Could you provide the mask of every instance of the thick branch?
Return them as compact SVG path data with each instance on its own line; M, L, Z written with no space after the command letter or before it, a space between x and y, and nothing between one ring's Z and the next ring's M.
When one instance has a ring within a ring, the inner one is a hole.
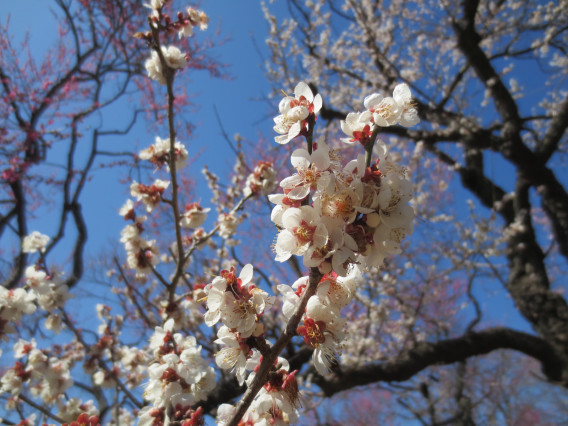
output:
M392 382L406 381L429 366L444 364L450 364L462 361L474 356L483 355L499 349L510 349L519 351L540 361L542 365L543 372L548 379L555 381L561 380L562 370L562 362L556 357L554 352L545 341L537 337L510 329L502 328L495 328L480 332L467 334L458 338L444 340L434 343L420 343L413 349L389 361L378 364L360 366L344 369L331 378L327 379L320 376L315 376L314 381L323 391L326 396L350 389L356 386L367 385L381 381Z

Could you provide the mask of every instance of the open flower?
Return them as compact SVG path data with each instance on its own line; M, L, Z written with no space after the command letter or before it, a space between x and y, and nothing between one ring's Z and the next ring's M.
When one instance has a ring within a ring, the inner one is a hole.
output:
M33 253L37 251L44 252L46 247L50 240L48 236L41 233L37 231L33 231L33 232L25 237L22 244L22 251L25 253Z
M283 262L290 258L293 254L298 255L303 255L311 246L322 247L326 244L328 237L328 232L325 226L321 221L319 216L313 207L309 206L302 206L299 208L290 208L283 213L282 222L285 228L278 234L277 241L275 245L276 256L275 260Z
M310 155L306 149L298 149L293 152L291 158L291 162L298 172L292 176L286 178L279 184L285 191L288 190L287 197L294 200L302 200L308 195L311 189L325 188L330 182L331 174L326 169L330 166L329 149L327 145L322 141L318 143L318 148Z
M308 85L301 81L294 89L294 98L287 96L281 100L279 107L280 115L274 118L275 125L274 130L281 135L274 138L276 142L282 144L286 144L303 132L309 131L308 126L308 119L311 115L314 121L316 115L322 107L322 98L318 93L315 97Z

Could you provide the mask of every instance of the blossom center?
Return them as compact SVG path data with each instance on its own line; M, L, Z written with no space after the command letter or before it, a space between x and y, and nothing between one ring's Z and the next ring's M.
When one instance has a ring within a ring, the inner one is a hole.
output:
M315 235L316 226L311 226L304 220L300 221L300 226L293 228L292 231L295 236L299 242L303 244L310 243L313 239L314 233Z

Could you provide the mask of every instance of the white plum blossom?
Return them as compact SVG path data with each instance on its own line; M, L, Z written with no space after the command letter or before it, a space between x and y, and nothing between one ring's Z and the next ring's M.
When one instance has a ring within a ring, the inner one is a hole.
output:
M299 326L297 330L298 334L304 337L304 342L309 346L315 348L312 357L315 369L322 375L325 375L333 364L337 362L340 348L340 344L344 337L344 333L345 319L341 318L339 313L324 304L317 294L311 297L308 301L304 318L303 325Z
M159 179L156 179L153 184L149 186L133 181L130 187L131 196L136 197L137 201L142 201L145 206L148 213L152 212L155 207L161 202L163 193L169 186L170 182Z
M41 233L37 231L33 231L32 233L28 235L23 239L22 246L22 251L25 253L33 253L38 251L42 253L45 252L45 249L50 240L48 236Z
M294 97L287 96L280 101L279 106L280 115L274 118L275 125L274 130L281 135L274 138L276 142L282 144L286 144L303 132L313 130L306 128L309 126L308 117L312 114L314 121L316 115L322 107L322 99L320 94L314 96L308 85L304 82L300 82L294 89Z
M170 138L164 139L157 136L154 144L140 152L139 157L140 159L148 161L160 168L165 164L169 171L169 161L171 146ZM175 162L176 170L179 170L185 167L188 157L188 153L184 145L180 142L176 140L174 147Z
M364 101L364 106L372 113L373 121L376 125L384 127L391 126L395 124L399 124L406 127L411 127L419 122L417 112L412 101L412 97L408 85L404 84L398 84L393 91L393 97L383 97L377 93L367 96Z
M258 288L251 282L253 278L253 266L248 263L242 270L237 279L234 269L225 270L209 284L204 288L207 295L207 311L204 318L207 325L212 326L220 320L228 327L239 332L241 337L249 337L256 331L259 318L265 310L273 304L273 297L269 297L266 292Z
M219 230L219 236L227 241L230 245L236 243L232 238L235 233L238 226L242 221L242 218L237 216L235 212L229 213L220 213L218 218Z
M309 280L309 276L304 276L295 281L291 287L282 283L277 286L278 291L283 295L284 299L282 307L282 313L287 322L295 312L298 306L299 306L300 298L308 284Z
M259 161L254 170L246 179L245 188L243 192L245 196L252 194L257 194L268 195L277 187L276 173L271 162Z
M370 140L373 125L372 120L372 115L369 110L361 113L348 113L345 120L340 121L342 131L349 137L340 139L347 144L351 144L358 142L365 147Z
M154 361L148 368L149 380L144 393L144 398L151 403L152 409L142 409L139 414L139 424L154 424L149 420L158 416L163 419L166 414L165 409L171 406L188 408L208 396L207 395L215 386L216 379L214 370L201 355L201 347L197 345L196 340L193 336L184 337L179 333L173 333L174 321L170 319L161 327L156 327L155 332L150 339L150 349L154 354Z
M304 255L311 246L322 247L327 243L328 235L328 231L314 208L310 206L302 206L299 208L290 208L283 213L282 218L282 223L284 228L278 235L275 247L276 256L275 260L283 262L290 258L293 255Z
M239 333L234 333L224 324L217 333L218 339L214 342L223 346L215 357L216 363L220 368L234 371L240 386L244 385L247 363L247 359L251 357L252 353L252 349L246 344L246 339L241 338Z
M180 225L185 228L191 228L193 229L198 228L203 225L207 217L207 215L211 209L209 208L202 208L198 202L194 202L196 203L191 203L185 206L185 211L182 215L180 222Z
M174 45L166 47L161 45L161 50L167 66L173 69L177 69L182 68L186 65L187 61L184 54ZM166 78L164 74L158 53L155 51L151 51L151 57L146 60L145 67L149 77L161 84L166 85Z
M291 162L297 171L297 173L281 181L280 186L288 193L285 195L291 199L302 200L310 193L310 189L314 190L318 189L323 190L329 185L331 176L326 169L330 166L329 151L329 147L323 141L319 141L317 149L310 154L306 149L298 149L293 152L291 158Z

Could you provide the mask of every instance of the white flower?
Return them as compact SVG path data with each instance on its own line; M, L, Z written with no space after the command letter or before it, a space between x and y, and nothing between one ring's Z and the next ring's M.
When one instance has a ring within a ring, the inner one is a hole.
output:
M276 176L276 172L273 167L273 164L269 162L259 161L253 172L248 176L245 184L244 195L249 195L250 193L267 195L274 190L277 185Z
M198 202L186 205L185 210L180 221L180 225L185 228L192 228L194 229L202 226L206 219L210 208L202 208Z
M180 50L180 49L174 46L167 46L169 47L162 46L161 49L165 60L168 67L175 69L183 68L187 62L184 54ZM152 50L150 58L146 60L145 65L149 77L161 84L166 84L166 79L163 72L162 67L158 53Z
M146 210L149 214L161 201L162 195L167 188L171 182L158 179L156 179L153 184L149 186L133 181L130 187L131 192L131 196L136 197L138 201L142 200L146 208Z
M36 296L32 291L28 292L24 289L20 288L9 290L4 287L0 287L0 319L15 322L19 321L23 315L28 315L36 311L36 306L34 303Z
M154 164L159 168L166 164L168 171L169 169L169 158L171 147L171 143L169 138L165 139L161 139L160 137L156 137L155 144L141 151L139 155L140 159L149 161ZM182 169L185 165L188 158L188 153L184 145L180 142L176 140L174 147L174 153L176 161L176 170Z
M308 124L307 119L311 114L316 115L322 107L322 99L318 93L315 98L307 83L301 82L294 88L294 98L287 96L283 98L279 105L279 110L281 114L274 119L275 124L274 130L282 136L275 137L275 141L284 145L307 129Z
M364 105L373 115L373 120L376 125L384 127L390 126L398 123L406 127L413 126L419 122L416 110L412 102L411 94L410 90L406 84L398 84L393 91L393 97L388 97L384 98L379 94L373 94L366 97L364 101Z
M326 169L330 166L329 149L327 145L321 139L318 143L318 148L310 155L306 149L298 149L293 152L291 158L291 163L296 168L297 173L283 180L280 185L284 190L288 190L287 195L290 199L301 200L305 198L309 193L311 189L315 190L318 189L322 190L328 186L330 182L330 174Z
M41 233L37 231L33 231L33 232L25 237L22 244L22 251L25 253L33 253L39 251L42 253L45 252L45 249L50 240L48 236Z
M411 93L409 87L405 84L400 84L395 87L393 93L393 97L399 106L401 110L401 116L400 114L399 124L405 127L410 127L415 125L420 121L417 114L417 111L413 104L412 99Z
M340 121L341 128L344 133L350 137L340 139L346 143L351 144L358 142L364 146L369 142L372 131L373 123L371 122L372 116L368 110L361 113L349 113L345 120Z
M305 343L315 349L312 356L315 368L322 375L326 374L331 366L337 362L339 346L344 337L343 329L345 324L345 320L341 318L335 310L324 304L316 294L309 299L306 308L306 312L303 325L297 328L297 332L304 337Z
M218 218L219 230L219 236L226 240L230 240L235 233L238 226L242 221L242 218L238 217L236 213L221 213Z
M306 276L298 279L294 283L291 287L287 285L283 284L278 285L277 288L284 297L284 301L282 307L282 311L284 318L288 321L292 316L295 312L298 306L299 306L300 298L308 284L310 278Z
M275 245L276 256L275 260L283 262L290 258L292 254L299 255L304 255L310 246L322 247L326 244L328 237L328 232L314 208L310 206L302 206L299 208L290 208L283 213L282 218L282 222L285 228L278 234L277 241Z
M225 346L216 355L216 364L223 369L229 369L235 372L240 386L242 386L245 380L247 357L251 349L247 346L243 339L239 338L236 334L230 331L228 327L224 324L219 330L217 334L218 338L215 343Z

